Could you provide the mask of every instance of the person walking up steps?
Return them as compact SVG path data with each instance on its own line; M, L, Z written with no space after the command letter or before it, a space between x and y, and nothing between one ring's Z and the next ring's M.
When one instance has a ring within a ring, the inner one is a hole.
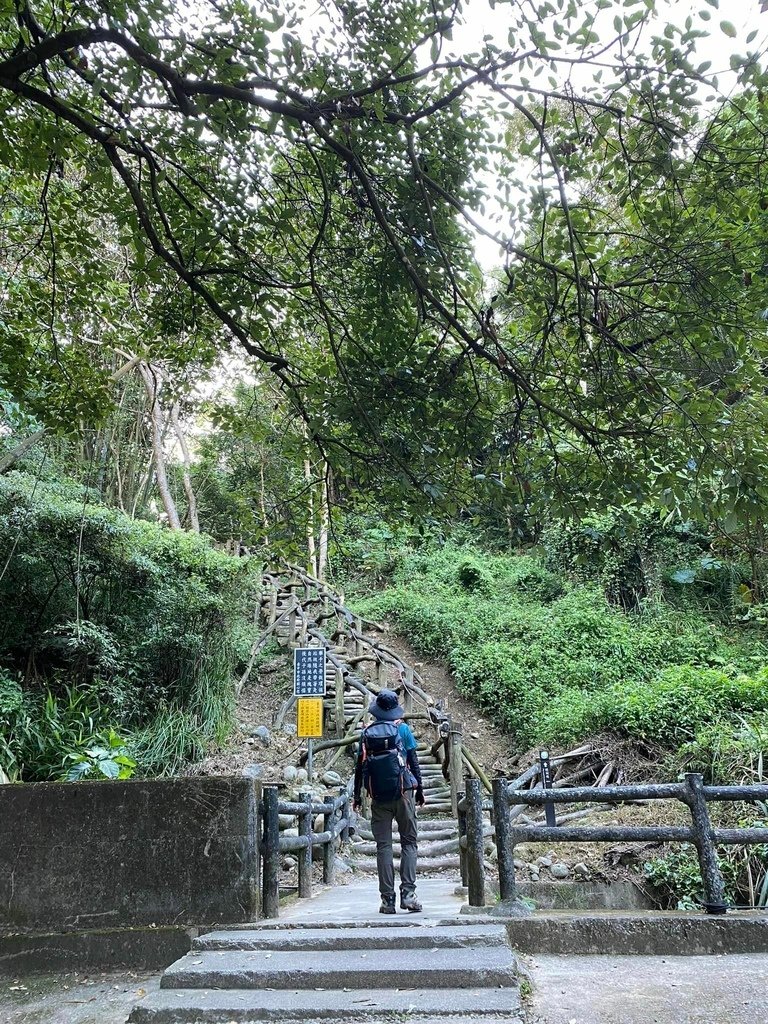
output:
M393 846L393 820L397 822L401 846L400 869L400 908L412 912L421 912L422 906L416 897L417 834L416 805L423 806L425 802L415 740L410 728L404 721L404 712L394 691L383 689L368 708L375 721L362 731L355 772L353 808L358 811L362 808L361 795L364 786L371 799L371 825L377 849L377 871L381 900L380 913L393 915L396 911Z

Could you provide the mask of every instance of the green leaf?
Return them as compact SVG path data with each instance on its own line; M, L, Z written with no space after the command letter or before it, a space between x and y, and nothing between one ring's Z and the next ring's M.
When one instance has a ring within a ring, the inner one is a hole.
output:
M120 767L113 759L109 758L107 759L100 759L97 763L97 767L100 773L105 777L111 779L117 779L120 773Z
M735 38L737 34L735 26L729 21L720 21L720 27L721 31L727 36L731 38Z
M696 574L695 570L689 569L683 569L675 571L671 576L671 579L675 582L687 585L693 583L696 578Z

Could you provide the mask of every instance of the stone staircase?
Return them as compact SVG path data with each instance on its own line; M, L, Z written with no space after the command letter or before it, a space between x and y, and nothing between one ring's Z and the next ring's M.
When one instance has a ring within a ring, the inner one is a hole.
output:
M521 1021L517 963L502 924L466 923L459 918L437 920L405 918L383 921L298 922L214 931L196 938L192 950L164 972L160 990L131 1012L129 1024L240 1024L260 1021L303 1022L312 1021L361 1022L417 1021L421 1024Z

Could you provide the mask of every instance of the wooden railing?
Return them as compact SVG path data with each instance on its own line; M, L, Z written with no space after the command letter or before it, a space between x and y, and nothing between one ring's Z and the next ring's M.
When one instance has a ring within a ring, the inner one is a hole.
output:
M485 905L485 878L482 819L483 810L490 806L493 810L501 902L512 906L517 898L514 865L515 845L525 842L555 843L560 842L688 842L696 846L702 878L704 894L703 906L708 913L717 914L726 912L725 890L716 850L717 844L742 845L768 843L768 828L712 828L707 805L711 801L768 801L768 785L726 786L705 786L702 775L690 773L682 783L643 785L520 790L520 779L511 784L504 778L494 779L492 804L483 800L478 778L465 779L466 796L459 801L459 825L464 877L468 886L470 906ZM680 801L688 807L691 817L691 826L590 826L514 824L514 813L518 807L578 803L619 803L671 799Z
M335 863L337 843L343 844L348 838L350 823L350 796L347 790L342 790L337 797L321 802L313 802L311 794L301 793L295 802L281 800L278 786L266 786L263 791L261 810L263 825L261 850L262 864L262 913L265 918L277 918L279 914L279 885L282 856L288 853L298 853L298 898L303 899L312 897L313 850L322 846L323 854L323 884L333 884L335 880ZM296 817L299 835L295 836L280 836L279 815L291 815ZM323 830L317 833L312 830L313 817L323 814Z
M461 724L454 721L426 690L425 683L416 666L410 664L379 639L366 635L364 624L370 625L381 631L383 627L376 623L369 623L345 606L343 594L338 596L324 583L309 575L299 567L286 563L287 581L279 572L264 573L262 588L261 611L265 627L253 647L250 666L262 644L280 630L289 648L311 645L325 647L327 660L335 674L335 738L315 742L314 753L335 749L336 753L323 766L327 771L348 746L356 742L369 699L386 687L400 691L407 722L423 724L423 738L443 766L443 773L451 788L451 812L456 816L462 776L466 770L478 776L490 795L491 784L478 762L463 740ZM360 713L345 726L344 688L357 690L365 697ZM275 725L279 728L296 701L290 696L277 714ZM357 671L361 665L371 666L373 678L364 677ZM397 680L388 677L393 669ZM301 754L301 762L306 761L306 754ZM279 607L282 599L287 606ZM249 668L241 682L247 679Z

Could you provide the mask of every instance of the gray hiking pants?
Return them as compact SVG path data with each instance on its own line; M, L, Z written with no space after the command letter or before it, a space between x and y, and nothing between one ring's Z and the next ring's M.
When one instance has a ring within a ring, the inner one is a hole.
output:
M416 883L417 839L417 824L414 791L406 791L399 800L384 802L371 801L371 822L373 835L377 846L377 867L380 895L385 896L394 896L393 819L397 822L401 847L400 868L400 887L401 897L415 893Z

